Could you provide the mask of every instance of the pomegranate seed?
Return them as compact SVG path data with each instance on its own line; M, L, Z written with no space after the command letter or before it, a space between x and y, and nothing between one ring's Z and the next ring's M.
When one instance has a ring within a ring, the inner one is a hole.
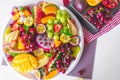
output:
M46 41L44 45L47 45L48 43Z
M42 38L38 39L41 40L42 40Z
M41 45L43 42L40 42Z
M47 41L47 38L43 39L46 41Z
M12 61L14 57L10 55L9 57L8 55L8 60L11 61Z

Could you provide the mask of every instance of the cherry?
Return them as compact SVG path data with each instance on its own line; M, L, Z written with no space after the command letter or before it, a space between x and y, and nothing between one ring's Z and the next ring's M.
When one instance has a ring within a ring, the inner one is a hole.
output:
M81 75L85 74L84 73L84 70L80 70L78 73Z
M22 39L28 39L28 35L26 34L25 33L22 37L24 38Z
M24 27L21 27L19 28L20 32L24 32L25 31Z
M14 57L10 55L8 57L9 62L10 61L12 61Z
M32 48L35 46L34 43L31 42L29 45L31 49Z

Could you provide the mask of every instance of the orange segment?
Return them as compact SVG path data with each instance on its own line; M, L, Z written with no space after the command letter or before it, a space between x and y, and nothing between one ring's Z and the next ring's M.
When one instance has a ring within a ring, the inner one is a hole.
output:
M58 72L58 70L56 68L55 70L51 72L47 75L43 77L43 80L48 80L56 76Z
M102 0L86 0L87 2L90 6L94 6L98 5L101 1Z
M47 16L43 18L42 17L41 21L44 25L45 24L47 23L49 19L55 19L55 17L51 16Z

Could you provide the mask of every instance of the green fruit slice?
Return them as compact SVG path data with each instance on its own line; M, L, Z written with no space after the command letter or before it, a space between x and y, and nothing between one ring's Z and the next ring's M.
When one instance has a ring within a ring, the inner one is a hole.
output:
M75 57L75 59L80 51L80 46L76 46L72 48L73 53L73 57Z

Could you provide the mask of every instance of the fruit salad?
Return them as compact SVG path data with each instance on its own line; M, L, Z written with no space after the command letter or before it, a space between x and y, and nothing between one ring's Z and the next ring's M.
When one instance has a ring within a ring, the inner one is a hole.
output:
M8 61L9 61L12 67L17 71L23 73L32 73L34 72L36 77L39 79L41 78L46 79L48 79L54 77L56 74L61 73L65 73L72 62L73 61L76 59L77 55L80 51L80 45L79 47L80 39L80 38L77 26L76 28L76 23L75 21L71 16L65 9L61 9L56 5L52 3L46 2L38 2L38 4L33 6L26 6L14 7L11 13L12 15L12 19L10 23L7 26L4 33L3 48L4 51Z

